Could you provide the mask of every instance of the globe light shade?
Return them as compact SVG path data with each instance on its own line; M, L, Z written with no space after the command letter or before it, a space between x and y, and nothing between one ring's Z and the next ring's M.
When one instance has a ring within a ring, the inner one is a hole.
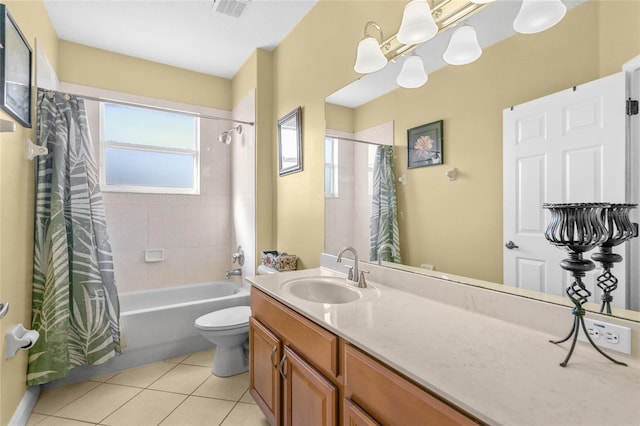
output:
M413 0L405 6L402 20L399 31L396 37L399 42L408 45L412 45L422 43L434 37L438 31L438 27L434 21L430 7L426 0Z
M452 65L464 65L475 61L481 56L482 50L479 45L475 29L471 26L466 25L457 29L452 35L443 56L445 62Z
M354 66L354 70L359 73L364 74L372 73L381 69L387 64L387 59L382 52L376 39L372 37L367 37L360 41L358 45L357 52L356 62Z
M425 71L422 59L418 56L410 56L405 60L400 73L397 78L397 84L404 88L417 88L425 84L429 78Z
M544 31L552 27L562 20L566 13L566 7L561 0L523 0L520 10L513 23L513 27L518 33L527 34L532 34Z

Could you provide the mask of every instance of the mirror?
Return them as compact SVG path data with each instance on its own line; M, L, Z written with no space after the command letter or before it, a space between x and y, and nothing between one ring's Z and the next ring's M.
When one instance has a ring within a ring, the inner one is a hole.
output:
M282 176L301 171L302 167L301 134L301 108L298 107L280 119L279 118L277 127L279 163L279 175Z
M533 35L514 35L489 46L482 42L483 26L474 22L484 52L478 61L465 66L430 69L428 63L439 60L423 56L430 80L420 89L395 89L381 96L362 97L368 77L381 78L373 75L364 76L354 84L360 87L361 100L335 101L346 92L341 90L326 99L326 127L332 131L341 130L353 135L387 121L394 121L393 141L395 158L402 267L420 271L433 266L433 273L466 283L502 283L503 267L503 213L502 114L505 109L618 72L624 64L640 54L639 30L634 30L634 39L630 41L618 21L629 13L637 13L637 7L627 2L608 2L588 1L569 10L564 20L551 30ZM407 130L443 119L446 151L444 165L412 169L407 168ZM532 292L520 292L502 285L493 286L540 299L567 303L566 297ZM334 225L330 220L335 214L326 210L326 252L336 254L329 241ZM619 308L614 309L614 315L638 320L638 313ZM636 288L629 308L637 311L639 299ZM450 182L446 171L453 168L457 169L457 180ZM514 15L505 14L503 25L511 26ZM598 311L600 306L593 303L585 308ZM449 33L441 34L446 39L439 45L446 45ZM495 31L502 19L492 22ZM484 10L501 5L498 1ZM637 211L632 221L638 222ZM361 257L369 253L366 248Z

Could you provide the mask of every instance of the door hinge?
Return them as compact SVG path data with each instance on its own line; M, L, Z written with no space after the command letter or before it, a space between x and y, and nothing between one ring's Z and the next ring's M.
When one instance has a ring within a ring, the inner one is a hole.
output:
M626 103L626 112L628 116L638 115L639 111L639 101L637 100L633 100L629 98Z

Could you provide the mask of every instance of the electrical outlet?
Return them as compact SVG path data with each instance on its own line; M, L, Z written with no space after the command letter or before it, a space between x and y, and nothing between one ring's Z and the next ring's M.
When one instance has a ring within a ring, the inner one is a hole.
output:
M598 346L627 354L631 354L631 328L618 325L593 320L593 319L584 318L586 329L594 343ZM581 327L580 329L579 340L586 342L587 340Z

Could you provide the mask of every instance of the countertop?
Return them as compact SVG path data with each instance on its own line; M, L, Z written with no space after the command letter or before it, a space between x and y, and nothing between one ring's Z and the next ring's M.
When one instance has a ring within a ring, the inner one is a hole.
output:
M296 278L322 276L345 277L324 267L248 278L252 285L449 401L489 424L550 426L589 425L627 426L640 425L640 370L636 367L618 366L603 358L591 347L578 343L568 366L564 368L558 365L566 356L570 344L554 345L548 340L564 337L551 335L373 282L365 292L369 292L364 301L342 304L323 304L299 299L280 287L285 281ZM567 334L571 329L573 316L567 311Z

